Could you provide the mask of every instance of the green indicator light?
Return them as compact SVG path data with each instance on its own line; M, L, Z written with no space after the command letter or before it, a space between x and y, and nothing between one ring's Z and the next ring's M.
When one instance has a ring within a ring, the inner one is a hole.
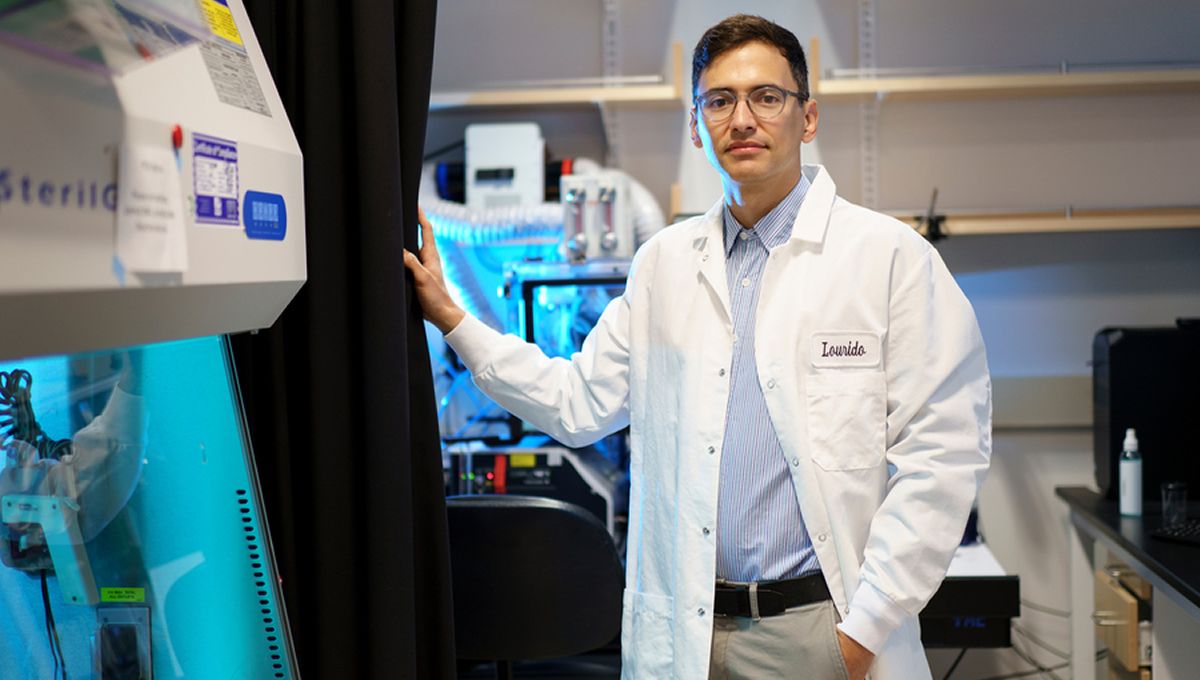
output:
M473 472L468 474L468 478L469 480L473 480L475 479L475 475Z

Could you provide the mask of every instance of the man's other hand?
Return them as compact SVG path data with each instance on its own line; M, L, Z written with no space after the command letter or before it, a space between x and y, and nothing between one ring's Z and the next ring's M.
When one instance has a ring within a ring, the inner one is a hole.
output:
M865 647L845 634L839 629L837 633L837 637L842 656L845 662L850 680L865 680L866 675L874 659L874 654Z
M407 250L404 251L404 263L414 277L415 291L424 316L444 334L453 330L464 317L465 313L452 299L445 284L440 257L435 242L432 226L422 210L418 207L418 216L421 228L421 245L418 256Z

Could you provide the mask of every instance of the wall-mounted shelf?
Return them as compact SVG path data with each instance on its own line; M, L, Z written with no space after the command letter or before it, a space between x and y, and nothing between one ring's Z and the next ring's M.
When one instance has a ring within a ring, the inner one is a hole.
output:
M684 90L683 86L682 45L675 42L672 47L672 71L669 82L661 83L607 86L601 85L577 87L531 87L507 89L491 89L433 92L430 98L430 110L473 108L492 108L516 106L545 106L579 104L629 103L648 104L677 104L681 102Z
M943 235L950 236L1109 231L1200 228L1200 208L1150 208L1134 210L1096 210L1061 212L1044 212L947 215L942 226ZM891 213L923 234L925 229L919 228L919 220L910 214Z
M966 98L990 96L1061 96L1167 92L1200 92L1200 68L1094 70L1058 72L932 75L864 78L822 78L819 66L819 41L814 37L810 43L810 87L814 97L822 101L856 100L865 96L886 96L890 98Z

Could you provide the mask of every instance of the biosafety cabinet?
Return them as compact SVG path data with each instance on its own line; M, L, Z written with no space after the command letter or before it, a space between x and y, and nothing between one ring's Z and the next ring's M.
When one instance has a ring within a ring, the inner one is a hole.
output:
M302 155L240 0L0 0L0 449L0 679L296 678L296 667L226 335L272 325L306 279Z

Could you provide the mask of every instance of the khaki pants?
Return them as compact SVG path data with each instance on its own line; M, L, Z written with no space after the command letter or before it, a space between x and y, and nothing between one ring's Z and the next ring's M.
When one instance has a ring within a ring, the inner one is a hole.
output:
M790 609L781 615L763 618L757 622L750 618L715 616L709 675L710 680L764 680L768 679L849 680L836 635L837 613L831 600Z

